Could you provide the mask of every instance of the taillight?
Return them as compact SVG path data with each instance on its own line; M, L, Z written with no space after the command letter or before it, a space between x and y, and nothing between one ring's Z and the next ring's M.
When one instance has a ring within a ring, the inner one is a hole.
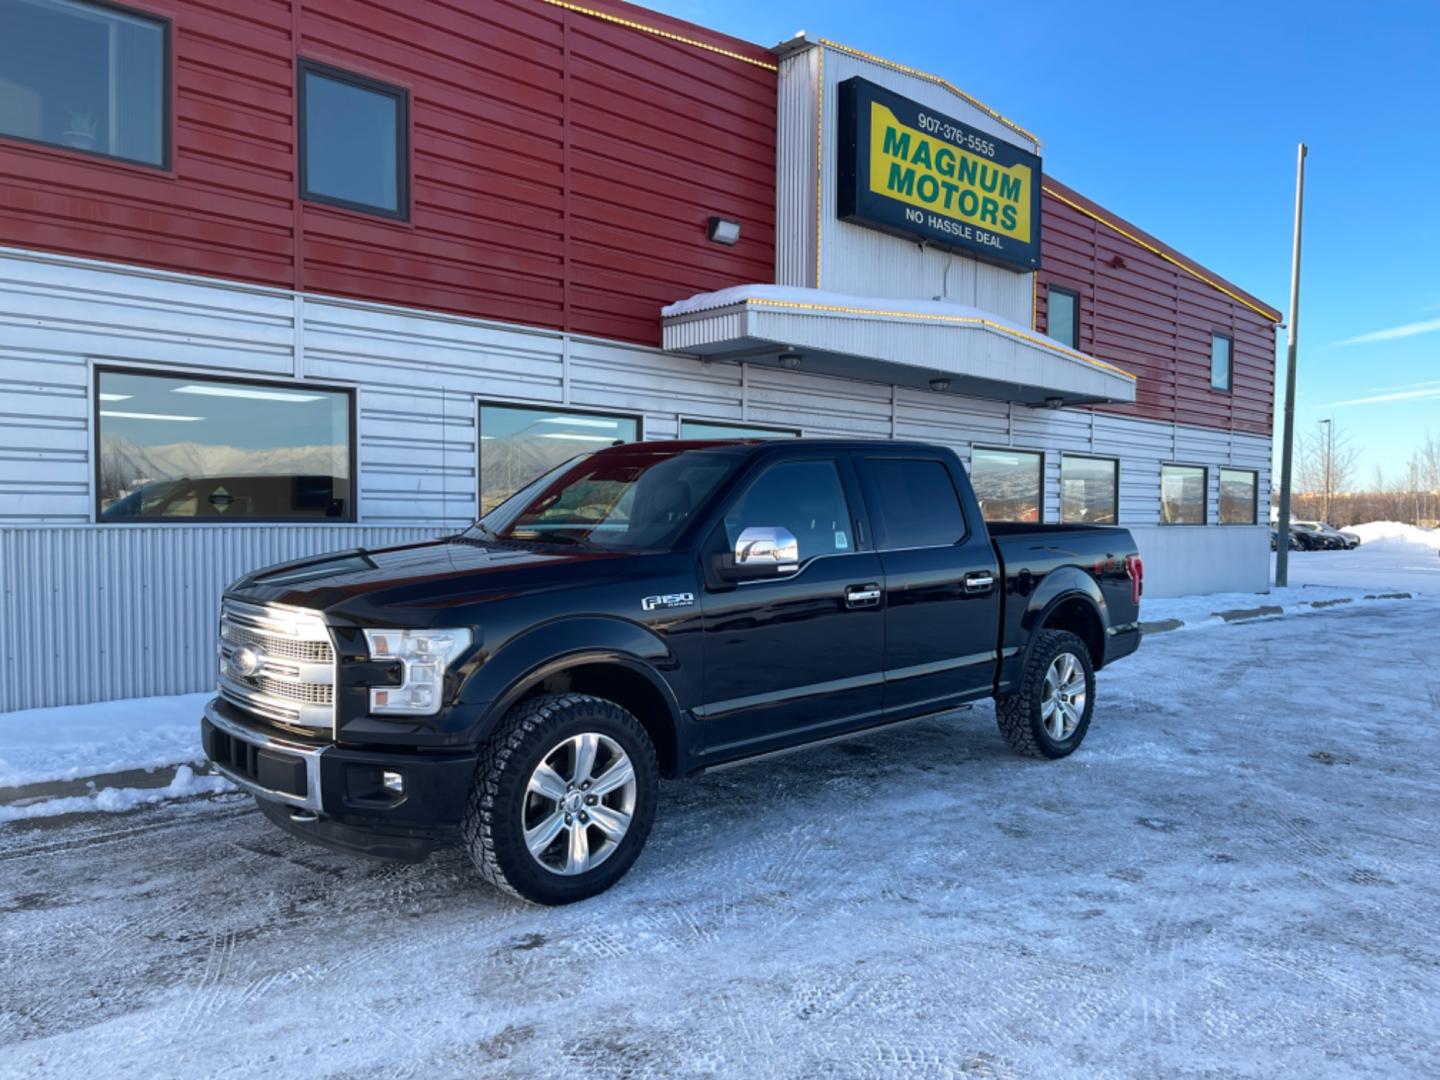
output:
M1132 583L1132 601L1138 606L1143 592L1143 586L1144 570L1142 557L1138 553L1128 555L1125 560L1127 573Z

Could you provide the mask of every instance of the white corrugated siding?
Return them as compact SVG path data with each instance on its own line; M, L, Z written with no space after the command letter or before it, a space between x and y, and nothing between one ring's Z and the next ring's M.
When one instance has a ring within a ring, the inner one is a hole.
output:
M776 168L777 204L776 283L786 285L815 288L817 148L817 88L822 53L820 49L808 49L788 55L780 63L778 94L777 153Z
M4 652L0 696L0 711L197 691L214 685L218 600L225 586L248 570L278 562L356 546L372 548L429 539L442 532L433 528L380 528L349 526L222 526L184 527L139 525L0 528L0 646Z
M968 463L972 445L1017 446L1045 452L1045 521L1058 519L1060 454L1066 450L1121 458L1121 520L1135 527L1149 562L1153 595L1204 588L1264 588L1265 527L1159 529L1159 466L1164 460L1202 464L1211 469L1209 521L1218 517L1218 466L1257 468L1262 512L1269 490L1269 440L1071 410L1047 411L763 366L746 368L633 346L457 317L278 291L38 253L0 251L0 650L0 710L196 690L208 686L217 599L225 584L249 569L326 550L407 542L458 530L476 515L477 401L505 401L610 409L642 416L646 438L675 438L681 418L755 423L820 435L917 439L949 445ZM308 378L357 387L359 525L93 526L90 384L96 364L131 364L146 369Z

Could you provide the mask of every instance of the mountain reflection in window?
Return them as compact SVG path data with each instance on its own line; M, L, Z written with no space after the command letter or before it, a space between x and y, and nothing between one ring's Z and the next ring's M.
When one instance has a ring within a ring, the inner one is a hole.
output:
M103 370L97 373L98 520L102 522L353 520L350 393L297 383L281 385Z
M480 450L480 515L487 514L532 480L575 456L619 443L635 442L640 436L639 422L633 417L584 413L520 406L486 405L479 406Z
M991 522L1014 522L1037 523L1041 522L1042 484L1042 456L1038 453L1015 450L1001 450L974 448L972 453L970 477L984 519Z

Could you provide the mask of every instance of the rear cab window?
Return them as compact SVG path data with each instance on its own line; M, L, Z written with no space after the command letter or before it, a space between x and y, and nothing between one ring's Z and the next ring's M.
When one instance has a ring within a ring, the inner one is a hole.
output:
M943 460L884 456L858 459L866 501L870 507L879 546L889 550L951 546L965 539L968 529L960 498L949 468Z

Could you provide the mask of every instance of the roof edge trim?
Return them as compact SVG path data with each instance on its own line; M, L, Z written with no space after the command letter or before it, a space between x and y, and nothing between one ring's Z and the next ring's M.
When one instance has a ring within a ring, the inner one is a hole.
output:
M1273 323L1279 324L1282 320L1278 312L1224 284L1202 272L1197 265L1191 265L1185 260L1142 238L1137 227L1126 228L1114 220L1066 195L1051 185L1051 177L1042 182L1043 192L1057 199L1069 207L1101 224L1207 285L1255 312Z
M893 61L822 37L818 43L822 48L830 48L843 53L940 86L1039 147L1043 145L1038 136L947 80L940 76Z
M541 2L575 13L628 28L736 60L773 72L778 71L778 64L753 57L723 47L598 9L571 2L571 0L541 0Z

